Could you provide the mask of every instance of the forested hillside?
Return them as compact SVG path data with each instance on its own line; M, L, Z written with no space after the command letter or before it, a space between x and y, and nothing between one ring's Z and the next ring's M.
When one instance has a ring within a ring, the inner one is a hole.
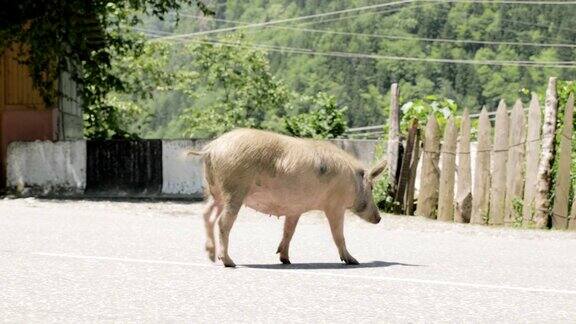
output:
M388 99L387 93L392 82L400 82L402 103L431 95L455 100L460 110L465 106L476 112L484 105L493 110L501 97L511 103L517 96L528 100L530 91L543 92L548 76L555 75L564 80L576 79L576 69L573 63L561 63L576 59L576 19L575 6L553 5L420 2L413 2L271 25L267 27L239 28L233 41L222 38L225 32L177 39L177 41L198 46L212 46L205 43L223 43L227 46L250 51L263 51L269 62L269 77L274 78L275 86L304 97L313 98L319 91L334 96L339 107L345 107L349 126L362 126L383 123ZM194 32L328 12L377 4L384 1L352 0L259 0L222 1L208 4L217 14L213 17L205 17L196 9L183 10L178 25L171 19L161 21L146 19L142 28L149 37ZM144 105L153 113L150 122L142 132L147 136L181 137L184 130L180 116L184 110L202 110L210 97L199 100L196 95L186 96L180 91L165 91ZM193 65L194 55L177 51L171 55L171 66L184 67ZM309 108L304 104L281 108L287 114L300 112ZM552 62L528 67L529 62ZM246 103L245 108L250 109L252 103ZM281 99L276 103L285 104L285 100Z

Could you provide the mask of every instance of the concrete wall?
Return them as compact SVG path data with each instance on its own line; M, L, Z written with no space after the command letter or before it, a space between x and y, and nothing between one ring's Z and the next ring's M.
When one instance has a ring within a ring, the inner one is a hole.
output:
M371 166L374 162L374 155L378 140L371 140L349 139L335 139L331 141L332 143L351 154L363 162L366 167Z
M157 151L161 150L161 162L159 153L150 155L146 147L153 141L138 141L126 142L122 149L109 150L108 146L118 146L117 141L91 142L80 140L57 142L44 141L28 142L13 142L8 148L8 176L7 185L10 191L22 195L83 195L101 197L157 197L197 199L203 197L203 166L199 157L186 155L190 149L200 150L209 141L201 140L163 140ZM333 140L335 144L356 156L367 166L371 165L377 141L363 140ZM139 181L150 178L151 168L159 171L158 177L154 176L158 181ZM157 169L150 167L151 164L158 165ZM123 176L128 181L120 181ZM96 181L101 178L107 181Z
M162 190L162 195L177 197L186 197L199 198L203 197L203 167L200 157L187 155L188 151L192 149L200 150L209 141L199 140L164 140L162 144L163 183Z
M7 187L12 191L16 191L24 195L73 195L82 194L86 186L86 141L62 142L36 141L34 142L13 142L8 146L7 167Z

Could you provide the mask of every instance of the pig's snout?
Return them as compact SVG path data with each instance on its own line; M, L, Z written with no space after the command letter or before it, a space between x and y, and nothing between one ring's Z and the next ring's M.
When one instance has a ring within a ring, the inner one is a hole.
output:
M378 224L381 220L381 219L380 215L375 215L375 217L373 217L372 222L374 224Z

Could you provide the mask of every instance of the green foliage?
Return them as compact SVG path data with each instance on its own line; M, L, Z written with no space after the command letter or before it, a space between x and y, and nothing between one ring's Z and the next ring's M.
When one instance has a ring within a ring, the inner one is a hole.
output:
M561 138L561 131L564 126L564 118L567 102L570 94L574 94L576 96L576 81L557 81L558 109L556 124L557 131L556 132L555 143L556 157L558 156ZM574 188L576 188L576 151L573 149L576 148L576 136L573 135L572 142L572 147L571 172L570 171L571 179L571 189L569 197L569 206L571 206L574 198ZM556 192L556 185L559 159L555 157L551 172L552 183L549 197L550 201L554 200ZM576 117L573 121L576 130Z
M430 95L420 99L419 99L405 103L401 108L402 113L401 126L401 131L407 133L413 119L418 120L419 124L423 126L426 125L428 117L431 115L435 116L438 122L441 131L443 130L446 123L449 118L455 115L458 108L457 104L452 99L440 98L438 96Z
M398 203L390 193L389 180L387 175L383 175L383 176L376 180L373 186L373 190L372 191L374 200L378 208L382 211L386 213L397 213L401 209Z
M185 135L193 137L212 137L236 127L246 127L268 129L280 131L281 124L278 120L289 110L290 94L282 82L271 73L268 61L264 52L251 50L241 46L233 46L206 44L195 44L188 47L186 54L190 56L191 63L189 69L199 76L192 88L196 97L194 102L202 102L202 107L194 106L187 108L181 116L185 127ZM232 36L226 38L226 42L241 45L242 36Z
M285 119L285 124L287 132L292 135L300 137L308 137L321 139L338 137L344 133L346 129L346 122L345 115L346 107L340 108L337 106L335 98L325 93L320 92L313 100L313 108L307 113L302 113L295 116L290 116Z
M381 176L376 179L373 185L373 197L376 204L378 208L382 211L386 213L396 213L400 207L391 194L391 189L389 185L389 174L385 171ZM386 139L382 138L378 141L375 150L374 155L376 161L379 161L386 156L385 155Z
M110 68L107 72L111 76L100 79L101 75L95 74L90 74L91 69L86 69L85 79L89 81L90 85L85 87L84 94L87 100L84 111L85 137L98 139L117 138L136 138L151 117L151 113L145 104L151 101L154 93L160 91L173 90L179 82L183 82L187 77L177 72L172 72L168 68L170 45L161 43L145 43L141 38L137 47L116 51L111 54Z
M33 82L43 98L47 106L53 106L59 95L56 90L60 71L69 71L76 82L81 86L87 127L86 136L100 138L133 136L121 128L124 112L118 112L119 108L111 105L106 98L107 94L113 91L120 92L129 92L135 89L124 82L123 71L112 68L114 61L124 56L137 57L145 53L142 40L130 33L130 28L140 22L139 14L149 14L162 19L168 12L179 9L183 6L197 5L204 13L211 13L200 0L120 0L98 1L73 0L69 1L49 0L42 1L25 0L5 3L0 14L0 53L9 46L16 45L19 52L20 62L28 65Z
M514 213L513 218L513 226L516 227L522 227L523 221L523 212L524 204L523 200L517 197L514 197L512 201L512 208Z
M417 40L411 37L485 40L505 42L549 43L573 43L576 11L564 10L566 6L529 6L498 4L446 3L416 3L396 8L392 10L363 12L357 14L304 21L288 26L272 26L268 28L246 29L241 46L281 46L309 49L314 52L374 53L400 57L482 60L576 61L576 52L569 48L469 43L448 43ZM554 75L567 80L576 78L575 69L540 68L509 66L454 64L309 55L308 50L300 53L274 48L267 53L271 73L281 78L287 91L306 97L315 97L318 92L324 92L335 97L339 105L348 107L345 113L349 127L385 124L391 83L399 82L401 102L414 102L433 93L440 98L450 98L461 107L469 107L472 114L478 112L483 105L492 110L501 98L511 103L520 96L525 103L530 92L535 91L542 95L548 77ZM351 0L289 1L281 0L259 1L217 0L215 6L217 19L244 21L261 21L293 17L360 6ZM161 94L151 108L154 112L149 128L144 130L144 136L177 136L186 126L178 116L187 108L202 109L213 103L207 98L195 99L180 92ZM226 21L186 17L176 26L170 17L165 21L146 19L143 28L178 33L186 33L237 25ZM293 96L291 110L272 116L273 129L281 129L284 123L281 116L290 116L307 111L307 105L299 106L299 100ZM177 53L173 64L183 67L194 63L189 55ZM322 30L380 35L375 37L326 32ZM201 15L196 8L185 8L187 13ZM205 41L222 41L221 37ZM388 36L399 36L402 38L381 38Z
M576 10L566 10L567 6L531 6L495 3L496 4L443 3L415 3L388 10L362 12L355 14L304 21L293 25L247 30L246 41L250 43L311 49L315 52L377 53L383 55L420 58L436 58L476 60L576 61L576 52L569 48L463 43L449 43L316 32L294 29L300 28L380 35L385 36L483 40L506 42L554 43L574 43L574 25ZM522 89L533 91L544 88L548 77L555 75L562 79L575 79L575 69L536 68L505 66L431 63L427 62L315 56L285 52L270 51L269 55L273 72L285 81L288 88L302 95L312 96L321 91L335 96L339 104L350 108L346 111L350 127L383 124L386 117L383 109L389 102L388 90L392 82L400 82L401 102L413 101L431 94L453 99L461 107L469 107L472 113L479 111L481 107L495 108L501 98L512 103L521 93ZM221 1L217 11L217 18L242 21L262 21L294 17L355 7L366 4L348 0L291 1L279 0L261 1L257 0L237 1ZM230 26L234 24L207 19L199 21L185 21L175 30L167 31L185 32Z

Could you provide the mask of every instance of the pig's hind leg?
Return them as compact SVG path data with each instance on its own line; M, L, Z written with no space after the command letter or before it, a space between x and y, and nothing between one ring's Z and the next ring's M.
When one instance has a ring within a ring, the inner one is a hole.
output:
M234 193L224 198L225 203L224 204L222 214L218 220L220 248L219 254L219 258L226 267L234 267L236 266L228 254L229 236L232 227L236 219L244 200L246 190L239 188L235 190L228 191Z
M222 206L218 203L211 197L210 197L203 214L204 221L206 233L206 241L205 248L209 258L213 263L215 260L215 244L214 227L215 223L219 216L222 211Z
M284 224L283 237L281 242L279 245L276 253L280 253L280 261L284 264L290 264L289 255L289 250L290 242L292 238L297 224L300 217L300 215L295 216L286 216Z

